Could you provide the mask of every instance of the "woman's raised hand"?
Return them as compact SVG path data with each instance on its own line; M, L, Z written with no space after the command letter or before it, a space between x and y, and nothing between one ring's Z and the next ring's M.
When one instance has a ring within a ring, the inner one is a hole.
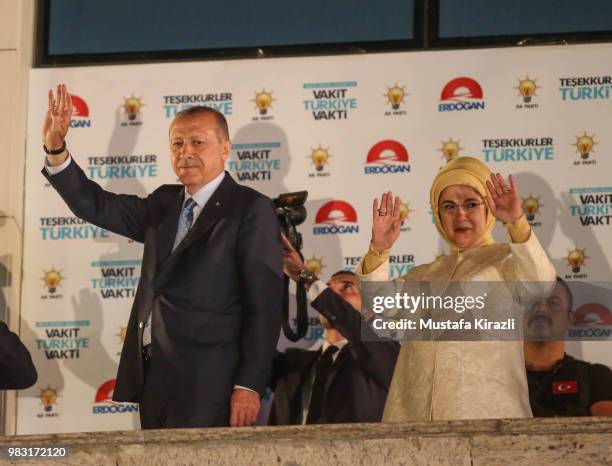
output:
M380 252L386 249L390 249L399 236L401 223L400 210L401 201L399 197L393 198L393 193L390 191L382 194L380 201L380 208L378 198L374 198L372 215L373 217L371 246L374 251Z
M509 187L501 174L491 174L491 179L486 182L490 195L484 198L492 214L498 219L505 224L513 223L520 218L523 213L520 199L514 177L510 174L509 179Z

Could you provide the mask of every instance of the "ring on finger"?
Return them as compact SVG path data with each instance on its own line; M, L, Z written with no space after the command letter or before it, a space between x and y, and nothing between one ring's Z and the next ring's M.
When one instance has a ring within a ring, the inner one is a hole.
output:
M379 216L386 216L387 212L387 211L383 209L379 209L378 212Z

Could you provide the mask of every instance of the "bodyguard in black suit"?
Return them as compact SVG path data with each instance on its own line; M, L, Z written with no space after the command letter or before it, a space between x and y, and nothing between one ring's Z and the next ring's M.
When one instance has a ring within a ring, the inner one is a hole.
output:
M0 390L24 389L34 385L37 379L37 372L33 364L31 356L28 350L22 343L17 335L10 331L6 324L0 320Z
M269 421L270 425L344 423L357 422L380 422L389 386L399 351L399 342L363 341L361 334L362 317L360 313L361 299L357 289L355 276L352 272L341 271L333 275L327 287L320 281L314 281L314 277L310 277L301 260L289 243L285 240L285 272L294 279L303 281L309 289L309 296L312 300L312 306L321 314L320 318L325 331L325 342L322 349L314 351L293 348L278 355L273 366L272 388L275 394Z
M129 321L113 396L114 401L140 402L141 425L145 428L223 426L241 426L254 424L259 411L260 397L266 386L280 328L282 285L282 251L276 214L269 199L252 189L236 184L223 169L231 147L226 121L222 114L206 107L195 107L178 114L169 129L173 169L183 184L161 186L146 198L108 193L87 177L65 150L64 139L68 129L72 105L66 87L61 85L55 97L51 91L44 132L47 167L42 172L76 215L94 224L144 244L143 262L140 281Z

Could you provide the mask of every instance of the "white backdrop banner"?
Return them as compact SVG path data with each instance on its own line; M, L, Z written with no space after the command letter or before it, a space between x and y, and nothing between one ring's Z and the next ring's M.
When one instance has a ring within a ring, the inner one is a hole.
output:
M435 231L428 202L429 185L438 170L451 158L467 155L476 156L504 175L515 174L531 225L563 278L570 280L612 281L610 236L612 212L612 134L609 130L612 112L612 44L541 47L254 60L44 69L31 71L26 193L24 273L22 307L22 338L31 351L40 376L35 386L18 394L18 434L138 429L137 405L112 403L111 398L126 324L140 274L142 246L76 218L42 176L41 128L49 89L65 82L73 96L75 112L68 138L69 151L88 175L107 190L144 196L162 183L176 183L169 158L168 127L176 112L193 105L210 105L227 115L233 142L232 155L226 166L232 176L272 197L285 192L308 190L308 218L300 228L309 265L326 278L339 269L352 269L369 244L372 198L389 189L402 198L405 219L391 258L392 275L399 277L415 265L429 262L446 249ZM569 351L579 358L612 365L608 343L569 343ZM312 347L323 335L313 311L313 324L301 346ZM610 311L606 309L600 323L612 325ZM504 241L502 228L496 228L496 239Z

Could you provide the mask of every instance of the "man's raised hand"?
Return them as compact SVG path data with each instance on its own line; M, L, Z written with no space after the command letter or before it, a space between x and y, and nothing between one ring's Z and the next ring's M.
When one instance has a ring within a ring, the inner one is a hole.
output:
M73 109L72 100L65 84L59 84L55 93L50 89L48 93L48 107L43 126L43 143L47 149L52 151L60 149L63 145L66 136L70 127L70 123ZM49 164L56 165L63 163L67 156L67 152L54 156L47 156Z

